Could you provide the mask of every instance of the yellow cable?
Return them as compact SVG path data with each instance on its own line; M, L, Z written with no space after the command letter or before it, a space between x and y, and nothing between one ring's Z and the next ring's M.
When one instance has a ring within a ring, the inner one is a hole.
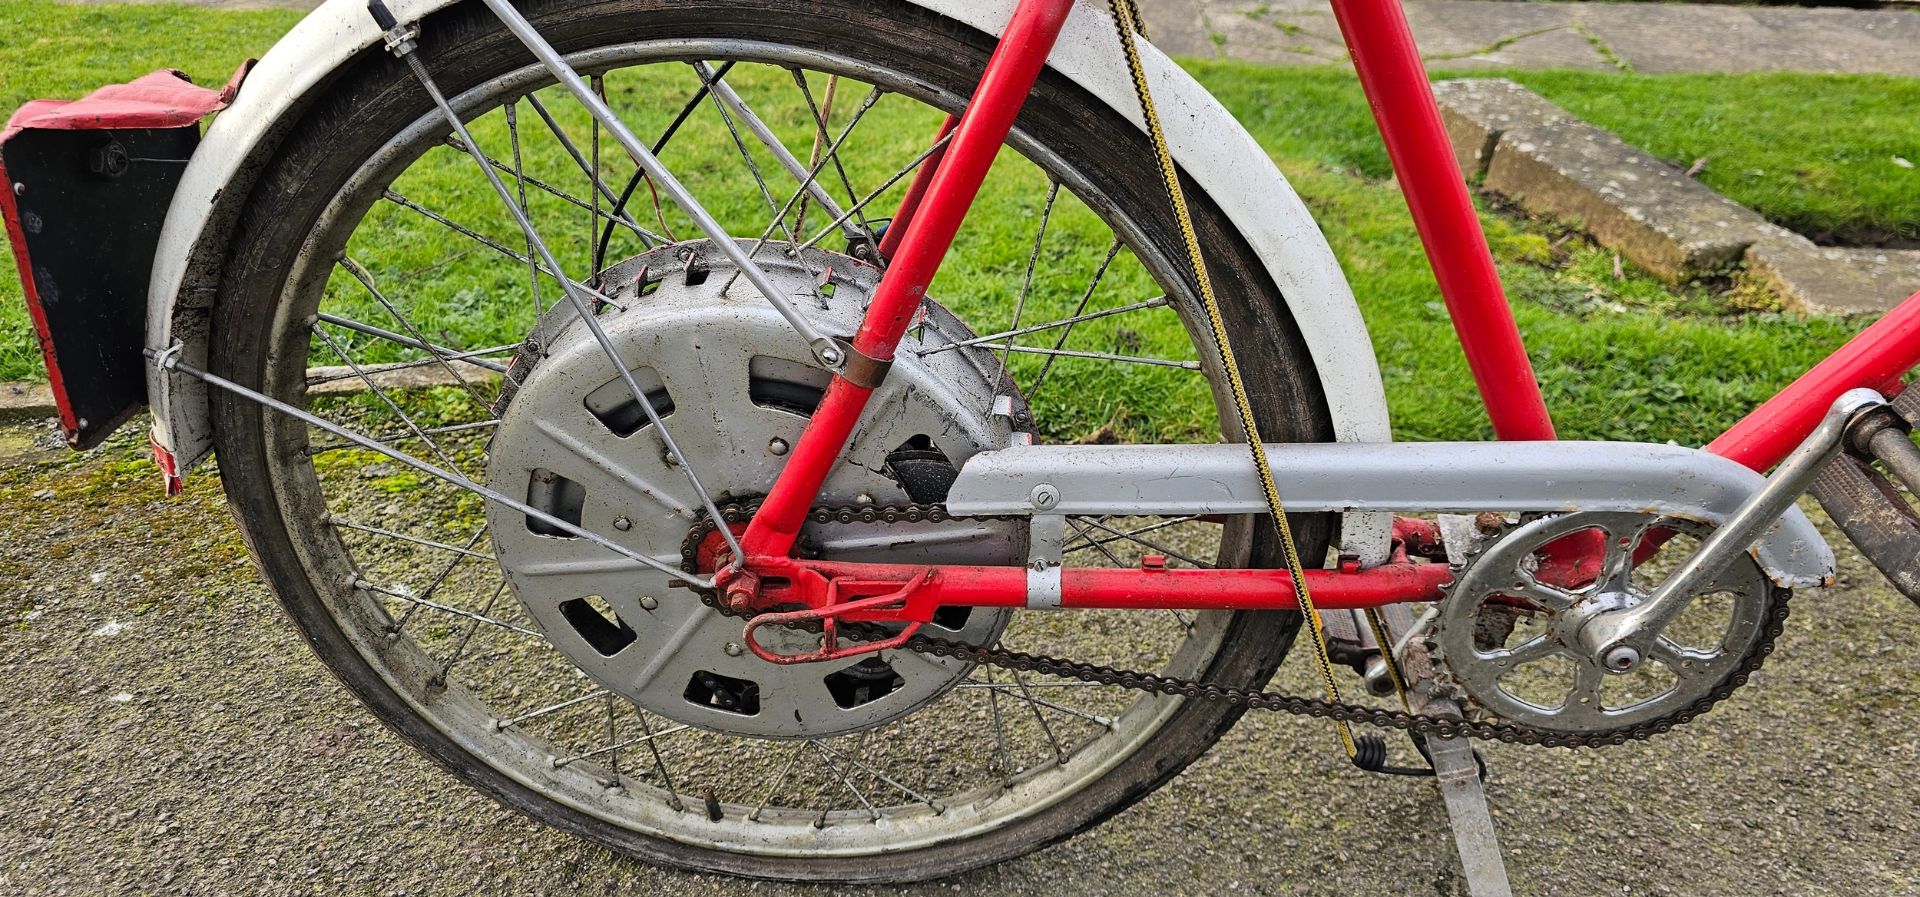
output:
M1151 95L1135 39L1136 32L1144 33L1144 27L1134 0L1109 0L1129 69L1166 190L1170 198L1198 286L1200 297L1223 365L1237 413L1279 535L1301 610L1314 644L1316 664L1329 700L1341 701L1322 620L1310 596L1305 573L1244 384L1229 341L1226 327L1209 275L1202 250L1178 176L1178 171ZM1350 758L1358 752L1350 726L1344 721L1337 721L1340 739Z

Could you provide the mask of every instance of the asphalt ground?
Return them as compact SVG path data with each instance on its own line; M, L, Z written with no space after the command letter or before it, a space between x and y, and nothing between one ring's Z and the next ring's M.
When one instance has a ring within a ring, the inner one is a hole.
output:
M0 894L228 894L821 894L850 892L687 875L634 862L530 822L465 788L382 729L308 653L247 561L214 475L196 475L184 497L166 499L139 449L139 421L103 449L79 456L60 449L45 423L0 425L0 757ZM1915 846L1920 832L1920 614L1833 533L1842 561L1838 586L1800 595L1775 657L1751 684L1704 719L1651 742L1587 752L1487 745L1495 819L1518 894L1920 895ZM1095 831L1022 859L938 883L852 893L1062 895L1327 894L1453 895L1464 892L1438 796L1425 780L1371 778L1347 768L1327 723L1264 715L1247 718L1204 759L1160 791ZM1274 685L1305 694L1312 686L1304 656L1292 658Z

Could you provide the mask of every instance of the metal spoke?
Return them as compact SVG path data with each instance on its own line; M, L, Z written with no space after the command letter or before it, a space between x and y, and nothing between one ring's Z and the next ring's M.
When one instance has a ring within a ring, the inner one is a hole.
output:
M640 237L650 247L665 244L666 238L646 229L626 214L616 216L601 209L596 202L600 194L595 190L591 195L593 201L581 198L551 183L484 153L479 154L496 170L512 175L524 184L569 204L590 212L592 221L602 221L623 227ZM471 155L473 151L457 138L448 137L443 141L443 145L458 152ZM579 153L569 142L566 147L574 153ZM606 195L612 196L610 188L606 188ZM531 102L535 101L531 94L526 97ZM576 161L585 161L576 157Z
M1001 350L1021 354L1031 354L1062 358L1078 358L1110 361L1124 363L1171 367L1192 371L1203 371L1202 365L1197 362L1095 352L1052 349L1022 346L1003 346ZM1032 391L1028 393L1031 400Z
M411 199L389 189L383 192L383 199L410 210L478 243L515 262L528 265L538 274L543 274L553 278L564 286L581 291L597 301L609 304L624 311L624 307L596 289L586 284L565 279L553 269L543 265L532 257L512 249L497 241L449 219Z
M996 689L989 689L988 700L996 740L995 753L1001 761L1001 769L1012 772L1014 764L1006 744L1004 724L998 701L1000 692ZM993 685L993 670L989 667L986 672L988 685Z
M619 748L623 746L618 739L618 730L616 710L616 700L611 693L605 697L604 704L606 713L607 733L609 778L603 783L606 788L619 788L620 776L620 767Z
M1031 293L1034 275L1039 257L1061 187L1057 180L1050 180L1043 207L1042 217L1038 225L1013 313L1009 334L1019 330L1027 301ZM1004 376L1009 354L1014 347L1014 336L1008 336L1000 354L999 365L994 381L999 382Z
M475 352L421 341L371 325L323 312L317 315L320 321L409 347L425 351L449 360L457 360L498 373L505 373L507 365L477 357ZM520 344L498 347L477 351L482 355L508 350Z
M1169 302L1164 296L1129 304L1121 307L1082 314L1077 313L1072 317L976 337L952 343L935 346L918 354L926 356L1025 335L1037 332L1076 325L1085 322L1137 311L1169 306Z
M402 590L378 585L364 578L356 578L352 584L356 588L415 604L422 607L481 622L503 629L530 636L544 641L544 636L538 631L515 625L499 619L465 610L409 594Z
M437 674L429 679L429 687L443 686L454 665L463 657L472 638L482 621L489 619L493 608L509 585L503 577L499 586L481 610L470 622L464 634L449 657L441 666Z
M754 810L747 815L747 820L757 822L762 814L778 791L790 778L797 765L797 761L806 748L806 743L803 742L795 745L782 772L775 778Z
M328 366L309 370L305 383L310 387L346 380L358 379L362 374L346 366ZM447 361L457 361L490 370L493 364L475 361L489 355L495 355L519 349L522 344L510 344L468 351L442 357ZM364 366L364 374L378 375L436 365L441 359L430 358L421 360Z
M789 302L782 291L684 186L590 88L559 53L508 0L482 0L494 14L602 126L606 128L709 240L777 311L808 344L819 360L832 368L840 359L841 348ZM615 366L621 368L635 399L651 414L651 407L608 341L575 291L567 291ZM405 59L447 118L470 146L473 142L416 54L408 53ZM559 269L525 217L517 212L522 228L530 234L549 266ZM740 558L737 541L724 526L720 533ZM718 520L717 511L708 500L705 509ZM489 178L498 183L493 171L482 166ZM695 490L704 493L704 488L696 484ZM504 188L495 187L505 198Z
M869 774L877 781L887 784L898 790L913 800L926 804L937 813L943 813L946 807L934 799L926 796L902 784L893 778L865 763L856 757L838 751L822 742L814 742L820 749Z
M500 422L496 419L438 427L426 428L422 432L434 435L457 433L477 429L496 427ZM328 452L359 447L352 443L328 443L308 446L307 455L313 456ZM392 442L416 438L412 434L406 433L384 434L373 438L381 442Z
M650 149L655 156L662 153L679 129L702 104L708 93L708 88L703 84L682 107ZM618 198L614 200L613 214L622 214L636 189L646 178L645 170L636 168ZM614 226L610 223L602 228L594 250L592 267L596 270L603 268ZM723 62L716 72L717 77L722 77L736 65L731 59ZM593 118L595 128L599 128L599 119Z
M1112 241L1101 263L1096 270L1076 307L1073 318L1083 314L1123 245L1117 235ZM1056 356L1049 356L1027 391L1028 402L1031 403L1041 387L1046 381L1053 367ZM1069 321L1057 338L1053 348L1055 352L1064 351L1064 346L1078 321Z
M457 554L463 556L482 560L495 561L494 555L471 550L471 544L466 548L356 522L338 517L329 517L326 522L337 527L381 536Z
M1066 522L1074 528L1073 537L1086 540L1087 546L1097 551L1116 567L1125 567L1130 566L1111 551L1105 547L1104 543L1094 541L1090 527L1075 518L1069 517ZM1062 554L1066 554L1070 549L1062 547Z
M425 347L442 369L456 380L474 400L492 416L491 402L479 392L477 388L456 371L444 355L431 347L417 326L402 314L375 284L371 274L349 256L343 256L339 263L344 268L358 281L378 304L410 334L418 347Z
M819 147L828 139L828 124L827 115L815 100L803 69L795 68L790 71L806 102L815 125L815 153L819 154ZM859 194L853 186L837 149L813 160L816 166L824 159L831 160L847 193L849 202L857 201ZM823 189L815 194L829 214L838 217L841 211L828 192ZM862 217L858 229L850 233L850 237L872 240L872 230ZM838 83L838 76L829 76L829 103Z
M871 820L877 821L883 816L833 760L825 747L820 741L811 739L807 742L812 745L820 755L823 761L822 765L840 779L841 783L860 803L867 811Z
M646 720L646 713L637 710L636 715L642 727L643 737L639 740L646 745L652 757L654 768L661 777L668 794L668 805L676 811L684 811L684 803L680 800L677 789L660 753L656 739L656 735ZM660 736L688 728L685 724L661 731Z
M711 580L687 573L676 566L639 553L616 542L455 473L440 468L270 396L181 362L178 346L165 352L145 350L161 370L193 377L215 387L258 403L432 476L474 493L562 531L584 539L697 588L712 588Z
M657 739L691 729L691 725L677 724L670 727L622 742L607 745L597 749L562 758L555 758L549 762L555 768L561 768L574 762L604 755L622 748L642 744L650 744Z
M494 731L500 731L523 722L573 707L610 694L606 689L597 689L589 693L572 699L543 707L505 719L496 719L491 724Z
M723 78L707 62L691 63L702 83L706 85L732 131L731 119L737 117L747 129L774 157L777 163L797 181L805 185L808 181L808 168L797 159L765 122ZM833 216L842 214L840 206L825 189L816 182L806 192ZM849 229L849 235L853 237L861 236L860 231ZM769 194L769 205L774 203ZM743 144L741 150L744 155L746 151ZM733 116L726 115L729 109Z
M1084 536L1089 544L1069 543L1063 546L1062 553L1089 548L1095 548L1099 545L1128 540L1134 536L1167 528L1184 523L1202 520L1201 515L1187 515L1166 519L1116 535L1096 538L1090 533ZM1101 516L1101 520L1111 519L1107 516ZM1088 518L1073 518L1077 520L1084 520Z
M820 163L815 165L799 188L779 210L748 253L749 257L756 256L772 236L785 216L817 180L827 161L833 157L884 93L881 88L875 87L869 93L830 147Z
M1174 558L1203 569L1210 569L1215 565L1194 558L1136 534L1127 533L1090 518L1079 518L1088 525Z
M398 416L404 425L417 437L425 441L430 450L455 473L461 473L459 465L448 455L432 437L424 433L418 423L347 354L344 348L316 322L311 329L340 357L381 401Z
M1085 711L1059 704L1030 694L1024 694L1024 698L1039 706L1092 722L1102 727L1110 730L1114 728L1115 720L1089 711ZM973 683L974 687L988 688L1004 692L1014 691L1017 687L1003 684Z
M776 201L762 173L735 124L734 116L730 115L724 96L732 91L730 87L721 82L714 85L713 96L715 107L727 129L738 152L752 175L759 192L770 210L777 210ZM794 257L810 275L809 287L816 305L823 310L830 307L820 291L821 273L813 269L812 265L796 253ZM770 131L761 136L762 142L771 141L769 147L780 147L776 154L786 159L792 158ZM792 229L787 227L783 217L779 223L789 242L794 242L798 239ZM693 63L703 80L707 79L712 70L703 63ZM794 165L798 166L797 160L792 160Z
M880 186L863 198L852 207L797 247L802 249L814 246L829 235L842 228L846 221L865 208L906 177L919 169L933 155L943 150L951 142L952 134L948 133L922 152L907 166L885 180Z
M600 221L623 225L640 237L648 248L668 243L665 236L647 230L625 212L615 193L599 175L599 122L592 119L592 161L586 159L545 105L532 93L526 96L529 105L576 164L587 177L592 187L590 194L592 202L577 200L558 191L554 193L593 213L590 219L596 229ZM602 212L597 204L601 197L615 204L611 212ZM598 76L593 79L599 93L604 94L604 80Z
M1049 723L1041 712L1039 701L1026 686L1020 672L1011 670L1012 677L1019 688L1021 696L1028 702L1041 729L1054 751L1057 762L1064 764L1067 760L1066 754Z
M450 577L474 546L478 544L488 530L484 523L474 529L468 539L465 548L445 563L433 577L425 590L419 597L430 600L437 591ZM384 630L390 636L398 635L421 608L421 604L415 603L409 605L398 619L389 624Z
M546 308L540 282L540 266L536 260L535 235L530 224L522 228L529 275L529 298L532 304L533 339L537 344L542 358L546 356L550 343L546 329ZM509 101L502 109L508 126L513 162L512 172L516 183L519 220L530 221L531 211L528 203L522 150L517 125L517 102ZM490 158L460 129L461 144L475 160L484 160ZM549 256L547 262L557 280L563 276L558 261ZM491 180L497 181L497 174L482 166ZM501 200L512 203L502 189Z

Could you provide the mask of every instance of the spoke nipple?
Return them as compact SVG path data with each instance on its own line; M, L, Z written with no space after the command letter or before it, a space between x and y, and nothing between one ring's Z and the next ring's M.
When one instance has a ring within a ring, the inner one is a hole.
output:
M624 532L631 530L633 525L632 520L623 514L614 518L613 525L616 530Z
M728 656L735 657L741 656L744 652L744 648L739 643L728 643L725 647L725 652Z
M640 600L640 604L643 609L650 611L657 609L658 605L657 599L652 596L643 596Z
M665 451L662 455L663 462L670 467L676 467L680 466L679 460L672 451Z
M785 440L781 438L776 437L771 439L768 445L768 451L775 456L783 456L787 454L790 449L789 443Z

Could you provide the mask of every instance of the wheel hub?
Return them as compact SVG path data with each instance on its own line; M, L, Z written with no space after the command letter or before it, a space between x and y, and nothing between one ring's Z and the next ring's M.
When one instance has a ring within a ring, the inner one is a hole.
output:
M868 729L913 712L966 676L970 662L891 652L838 664L773 665L742 649L741 622L717 613L660 574L514 511L492 505L487 513L496 552L517 597L550 642L600 685L654 713L689 724L736 734L772 738L815 738ZM723 503L764 494L785 463L830 380L801 338L708 241L662 247L608 269L599 280L609 302L595 316L713 500ZM489 482L550 514L677 566L685 539L702 520L698 497L616 369L568 303L544 315L509 369L489 461ZM952 313L931 301L827 480L819 501L830 504L939 502L961 463L979 451L1010 446L1013 426L992 412L995 395L1008 394L991 354L974 347L924 352L974 336ZM1010 523L952 520L943 522L808 525L796 549L810 557L897 563L1020 564L1025 536ZM758 255L769 276L827 333L853 333L880 274L872 265L844 255L769 243ZM942 614L934 633L975 643L991 643L1005 626L1009 612L972 609ZM816 635L768 626L761 638L779 648L811 650Z

